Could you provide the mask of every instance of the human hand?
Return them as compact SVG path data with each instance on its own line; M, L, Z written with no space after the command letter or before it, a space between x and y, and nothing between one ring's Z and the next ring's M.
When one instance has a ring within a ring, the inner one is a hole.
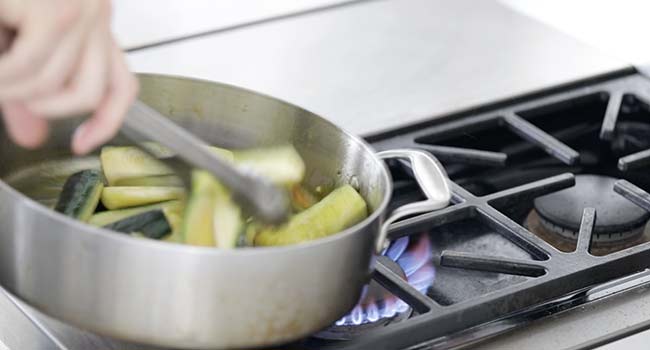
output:
M138 86L137 81L129 71L122 53L112 37L110 29L110 0L0 0L0 53L0 90L0 106L8 133L15 142L24 147L33 148L42 144L48 136L48 120L93 112L92 116L81 124L74 134L71 147L76 154L86 153L113 137L119 128L127 110L137 94Z

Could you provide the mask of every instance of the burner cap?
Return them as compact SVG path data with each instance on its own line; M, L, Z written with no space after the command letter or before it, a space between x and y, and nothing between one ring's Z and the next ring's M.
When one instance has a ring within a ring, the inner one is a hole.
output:
M596 209L597 217L593 232L593 241L598 242L616 242L640 235L646 223L650 218L650 214L618 194L614 192L613 187L616 179L610 177L597 175L576 175L575 180L575 186L570 188L535 199L534 206L541 219L542 225L553 232L570 239L576 239L580 226L583 209L587 207L592 207Z

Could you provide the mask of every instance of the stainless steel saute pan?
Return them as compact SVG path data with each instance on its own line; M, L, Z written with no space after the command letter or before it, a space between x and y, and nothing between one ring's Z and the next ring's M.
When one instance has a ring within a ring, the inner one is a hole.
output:
M28 198L6 183L20 182L23 186L48 188L33 171L55 173L69 162L68 141L74 122L57 126L47 147L38 151L26 151L14 146L0 129L0 176L6 181L0 182L0 284L41 311L79 327L116 338L168 347L187 348L237 348L277 344L300 338L328 326L347 312L355 303L372 269L372 257L384 248L386 226L401 216L438 209L449 204L450 193L443 170L433 157L423 152L412 150L396 150L375 154L365 142L316 115L290 104L256 93L227 85L168 76L141 75L142 100L208 142L223 144L228 135L210 129L215 123L245 130L248 136L229 141L233 147L260 146L290 142L294 144L307 163L307 185L315 187L349 183L357 187L371 209L371 215L364 221L333 236L292 246L224 250L187 246L133 238L83 224L56 213ZM402 158L411 162L416 177L428 200L404 205L384 221L392 187L390 175L381 158ZM97 159L89 158L81 161L96 165Z

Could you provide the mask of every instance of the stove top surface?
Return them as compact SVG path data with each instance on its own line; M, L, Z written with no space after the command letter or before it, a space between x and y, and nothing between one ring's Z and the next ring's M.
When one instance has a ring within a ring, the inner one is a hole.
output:
M377 150L411 147L429 151L442 161L452 182L454 203L445 209L404 220L394 225L390 235L398 247L403 240L426 242L430 254L418 253L418 248L406 249L415 258L399 266L412 273L412 266L431 266L427 278L401 279L387 267L386 259L379 259L376 279L413 309L412 317L371 328L334 345L320 342L314 347L391 349L446 348L469 344L502 332L505 319L511 328L610 294L591 290L607 282L614 295L619 284L644 286L649 281L646 270L650 265L650 231L648 224L650 205L650 179L645 168L650 162L650 82L639 74L624 74L586 81L572 86L460 114L369 138ZM396 183L393 206L424 198L412 178L408 163L397 161L389 164Z

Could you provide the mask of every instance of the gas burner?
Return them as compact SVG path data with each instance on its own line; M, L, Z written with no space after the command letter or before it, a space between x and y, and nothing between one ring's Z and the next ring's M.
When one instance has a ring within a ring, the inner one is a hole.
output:
M535 233L553 243L557 243L559 249L567 251L572 250L578 235L583 209L587 207L592 207L596 209L597 217L592 236L592 247L597 248L620 248L636 244L643 238L647 222L650 218L650 214L613 191L613 187L616 179L610 177L598 175L576 175L575 180L575 186L570 188L537 198L534 202L534 209L527 218L527 226Z
M347 340L372 329L403 321L411 317L412 311L409 305L388 291L373 279L363 290L359 303L354 307L350 313L339 320L331 327L315 335L318 339ZM433 283L435 276L435 272L432 262L432 250L429 235L423 234L419 238L411 239L407 236L397 239L383 254L392 260L385 262L388 268L399 275L407 282L424 294Z

